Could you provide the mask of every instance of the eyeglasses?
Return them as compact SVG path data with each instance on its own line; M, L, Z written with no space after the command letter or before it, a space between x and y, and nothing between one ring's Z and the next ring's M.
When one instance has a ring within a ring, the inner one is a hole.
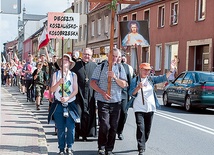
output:
M85 56L92 56L92 55L85 53L82 54Z

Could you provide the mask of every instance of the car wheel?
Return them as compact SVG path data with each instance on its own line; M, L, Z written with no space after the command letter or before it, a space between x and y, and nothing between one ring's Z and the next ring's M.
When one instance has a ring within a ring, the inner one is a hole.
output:
M191 106L191 101L189 96L187 96L185 103L185 107L186 111L191 111L192 107Z
M166 91L163 96L163 102L164 106L171 106L171 103L168 102L168 97Z

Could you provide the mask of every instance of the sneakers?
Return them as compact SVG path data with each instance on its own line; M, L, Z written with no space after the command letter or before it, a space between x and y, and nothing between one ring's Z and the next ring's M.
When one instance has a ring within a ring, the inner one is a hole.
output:
M119 140L123 140L124 138L122 134L118 134L118 138Z
M98 155L105 155L105 150L100 149L99 151L98 149Z
M115 154L111 151L107 151L106 154L107 155L113 155Z
M137 155L143 155L145 150L139 150L139 154Z
M69 155L73 155L72 149L71 148L67 148L66 150L66 154L63 150L59 150L61 151L57 154L62 155L66 155L64 154Z
M66 151L67 154L69 155L73 155L72 149L71 148L67 148Z
M113 155L115 154L111 151L106 151L101 149L99 150L98 151L98 155Z
M65 155L64 151L61 151L57 154L60 155Z

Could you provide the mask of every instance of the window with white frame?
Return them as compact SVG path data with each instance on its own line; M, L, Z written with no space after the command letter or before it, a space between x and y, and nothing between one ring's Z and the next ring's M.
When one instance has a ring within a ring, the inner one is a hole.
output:
M104 20L105 24L105 28L103 29L105 29L105 33L108 33L109 27L109 18L110 17L106 16L104 18L105 22Z
M128 19L127 15L126 17L125 15L123 18L123 21L127 21Z
M132 13L132 20L136 20L137 19L136 14L135 12L133 15Z
M67 42L67 48L70 48L71 46L71 41L69 39Z
M79 11L79 7L77 2L76 7L76 13L80 13L77 11Z
M198 11L198 20L201 21L199 20L204 20L205 18L206 4L206 0L198 0L198 5L197 3Z
M178 23L178 2L172 2L171 5L171 25L174 25Z
M91 26L91 36L94 37L95 35L95 21L92 21Z
M82 37L82 26L80 26L79 29L79 41L81 41Z
M82 10L83 4L82 6L82 1L80 1L80 12L78 13L82 14L83 13Z
M156 46L155 57L155 70L157 71L161 70L161 66L162 56L162 46L160 45L158 46Z
M138 65L137 67L137 61L136 61L138 56L136 54L135 48L131 48L131 54L132 52L131 56L131 60L130 64L136 72L138 69L137 70Z
M114 30L116 30L118 21L118 18L115 18L114 21Z
M83 6L84 10L84 14L87 14L87 12L88 14L87 7L88 0L85 0L84 3L84 8Z
M165 6L160 6L158 9L158 26L159 28L164 27L165 21Z
M150 10L145 10L144 13L144 20L147 20L148 22L148 27L150 24Z
M173 43L169 44L166 44L165 50L164 61L164 67L167 71L168 70L171 68L171 63L175 56L178 56L178 43Z
M87 34L87 26L88 25L84 24L83 36L83 40L86 40Z
M97 23L98 29L98 35L101 35L101 18L98 19L98 25Z

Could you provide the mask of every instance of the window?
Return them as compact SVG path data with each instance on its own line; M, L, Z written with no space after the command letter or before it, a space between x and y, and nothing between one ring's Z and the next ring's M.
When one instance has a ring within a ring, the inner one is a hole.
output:
M197 6L198 14L198 21L204 20L205 18L206 4L206 0L198 0Z
M98 35L101 35L101 19L102 18L98 19L98 26L97 24L98 28Z
M165 49L164 61L165 65L164 63L164 68L165 70L169 70L171 65L171 63L175 56L178 56L178 43L174 42L176 43L172 43L166 44Z
M150 24L149 25L150 17L150 10L146 10L145 12L144 10L144 20L147 20L148 22L148 27Z
M164 6L160 6L158 9L158 26L159 28L164 27L165 20L164 16L165 18L165 7Z
M175 2L171 3L171 25L174 25L178 23L178 2Z
M87 5L88 1L86 0L84 2L84 8L83 6L84 10L84 14L87 14L88 13L87 9Z
M82 37L82 26L80 26L79 29L79 41L81 41Z
M116 30L118 21L118 18L115 18L114 21L114 32Z
M83 40L86 40L87 34L87 25L85 23L84 27L83 38Z
M155 58L155 70L157 71L161 70L161 66L162 56L161 51L162 53L162 46L156 46L156 49L155 53L156 51L155 55L156 53Z
M127 16L124 16L123 19L123 21L127 21L128 20Z
M108 33L109 27L109 18L110 17L106 16L104 18L105 22L104 20L105 24L105 33Z
M136 20L136 13L134 14L132 14L132 20Z
M136 54L135 48L131 48L131 52L129 53L133 53L131 55L131 62L130 63L132 64L130 64L136 72L138 70L137 61L136 61L138 57Z
M182 84L192 84L193 82L193 78L191 74L192 73L187 73L184 78L182 82Z
M91 36L94 37L95 36L94 32L95 34L95 21L92 21L91 26Z
M181 74L177 77L177 78L174 83L177 84L181 84L183 78L185 74L183 73Z
M69 39L67 42L67 48L70 48L71 46L71 41Z
M77 3L76 6L76 13L79 13L78 10L79 12L79 8L77 7L79 7Z
M82 0L80 3L80 14L82 14Z

